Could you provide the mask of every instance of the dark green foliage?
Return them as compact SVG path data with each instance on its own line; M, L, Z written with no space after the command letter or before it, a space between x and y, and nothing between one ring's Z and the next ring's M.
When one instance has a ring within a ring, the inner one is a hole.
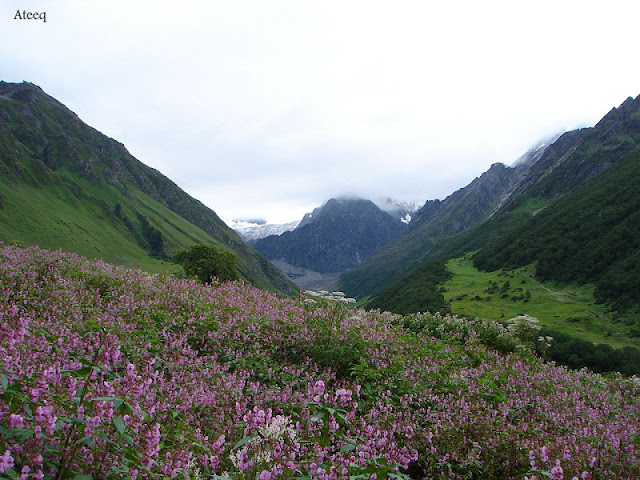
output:
M369 308L377 308L403 314L422 311L448 313L450 308L437 286L446 281L451 275L447 270L442 260L434 260L424 264L414 271L402 281L393 285L365 305Z
M318 365L330 368L340 378L349 378L358 364L368 359L367 350L370 346L362 338L359 328L342 329L340 335L336 334L336 330L341 326L343 311L337 305L332 316L315 318L310 326L316 341L312 343L305 339L300 339L293 335L287 339L285 345L279 353L283 361L290 362L303 361L306 357Z
M490 322L476 318L468 318L426 313L425 315L420 313L412 315L406 315L397 319L394 323L411 332L427 334L432 337L445 340L451 343L460 343L464 344L478 340L485 345L504 354L515 352L522 340L510 335L505 334L506 330L502 323ZM473 366L480 366L480 361L476 358Z
M142 237L145 246L151 256L156 258L169 259L165 250L163 237L160 231L151 225L146 217L138 213L138 217L141 223Z
M204 283L210 283L214 277L219 281L231 281L239 279L240 276L236 268L236 255L213 245L201 244L197 244L186 250L182 250L176 254L175 261L183 266L185 273L188 277L194 277Z
M550 347L543 352L539 350L539 353L548 359L575 369L586 367L595 372L601 373L617 371L627 375L635 375L640 374L640 350L632 347L626 347L619 349L613 349L610 345L604 344L595 345L587 341L547 329L541 329L540 335L553 337Z
M511 269L535 263L538 279L562 282L595 283L595 296L600 302L609 303L620 311L640 304L640 238L640 152L634 152L591 181L587 182L530 219L522 226L507 233L481 250L473 257L474 263L481 270L492 271L502 268Z

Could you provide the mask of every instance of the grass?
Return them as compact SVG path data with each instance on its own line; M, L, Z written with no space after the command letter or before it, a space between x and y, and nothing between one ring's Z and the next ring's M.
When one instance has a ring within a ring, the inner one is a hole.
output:
M37 244L44 248L56 249L60 248L66 251L73 251L89 258L99 258L129 267L139 267L151 273L172 273L180 269L172 263L151 258L145 250L140 246L93 202L84 202L72 196L68 190L58 185L36 188L22 184L1 187L4 207L0 212L0 240L6 242L18 241L24 245Z
M615 319L605 306L595 302L592 285L559 285L548 282L539 282L534 275L534 266L530 265L510 271L500 270L489 272L482 272L474 267L469 254L461 257L447 261L446 267L454 275L443 286L443 294L455 314L488 319L505 320L521 314L526 314L538 318L542 326L595 343L606 343L616 348L627 346L640 347L640 340L629 337L628 327L621 321Z

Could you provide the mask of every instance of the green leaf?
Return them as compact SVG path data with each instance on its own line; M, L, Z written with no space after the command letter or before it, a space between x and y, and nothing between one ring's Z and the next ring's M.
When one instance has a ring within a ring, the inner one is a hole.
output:
M34 431L29 429L15 429L15 428L10 431L6 437L9 438L18 438L19 443L23 443L31 437L34 433Z
M13 479L18 478L18 476L17 472L13 469L8 469L10 470L6 470L3 474L3 476L5 476L8 478Z
M113 402L114 410L117 410L123 405L124 401L122 398L110 396L105 396L107 397L100 397L94 398L91 400L92 402L97 401L111 401Z
M86 424L86 420L83 418L71 417L65 416L67 417L60 417L56 423L56 424L60 424L65 423L75 425L82 425Z
M244 445L246 443L254 439L256 437L252 436L248 436L238 441L232 449L232 451L237 449Z
M328 419L328 412L324 409L314 414L312 418L316 418L320 420L325 421Z
M83 377L90 373L92 371L92 367L87 366L76 370L62 370L61 373L67 373L76 378L79 377Z
M74 477L74 480L93 480L93 478L91 475L79 474Z
M91 448L94 446L94 441L93 437L85 437L78 441L78 444L85 445L86 445Z
M6 391L8 387L8 378L6 375L2 374L0 374L0 387L2 387L2 391Z
M352 451L356 449L356 445L353 443L347 443L340 448L340 453L342 453Z
M124 433L126 426L122 417L116 416L114 416L112 421L117 431L122 435Z

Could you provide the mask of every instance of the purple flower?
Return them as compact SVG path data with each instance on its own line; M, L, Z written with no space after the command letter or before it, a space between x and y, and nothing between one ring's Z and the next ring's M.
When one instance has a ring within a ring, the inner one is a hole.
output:
M11 452L7 449L4 454L0 457L0 473L2 473L8 469L9 469L13 468L14 464L14 460L10 453Z
M15 414L11 414L9 417L9 429L17 428L18 429L22 429L24 428L24 424L23 417L19 415Z

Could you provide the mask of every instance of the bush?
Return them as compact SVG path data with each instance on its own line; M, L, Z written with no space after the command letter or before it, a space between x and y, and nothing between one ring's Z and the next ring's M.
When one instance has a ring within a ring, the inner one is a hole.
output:
M237 258L235 254L213 245L201 244L196 244L186 250L182 250L175 255L176 262L182 265L186 276L190 277L194 277L204 283L210 283L214 278L222 282L227 281L231 281L239 279L240 275L236 267Z

